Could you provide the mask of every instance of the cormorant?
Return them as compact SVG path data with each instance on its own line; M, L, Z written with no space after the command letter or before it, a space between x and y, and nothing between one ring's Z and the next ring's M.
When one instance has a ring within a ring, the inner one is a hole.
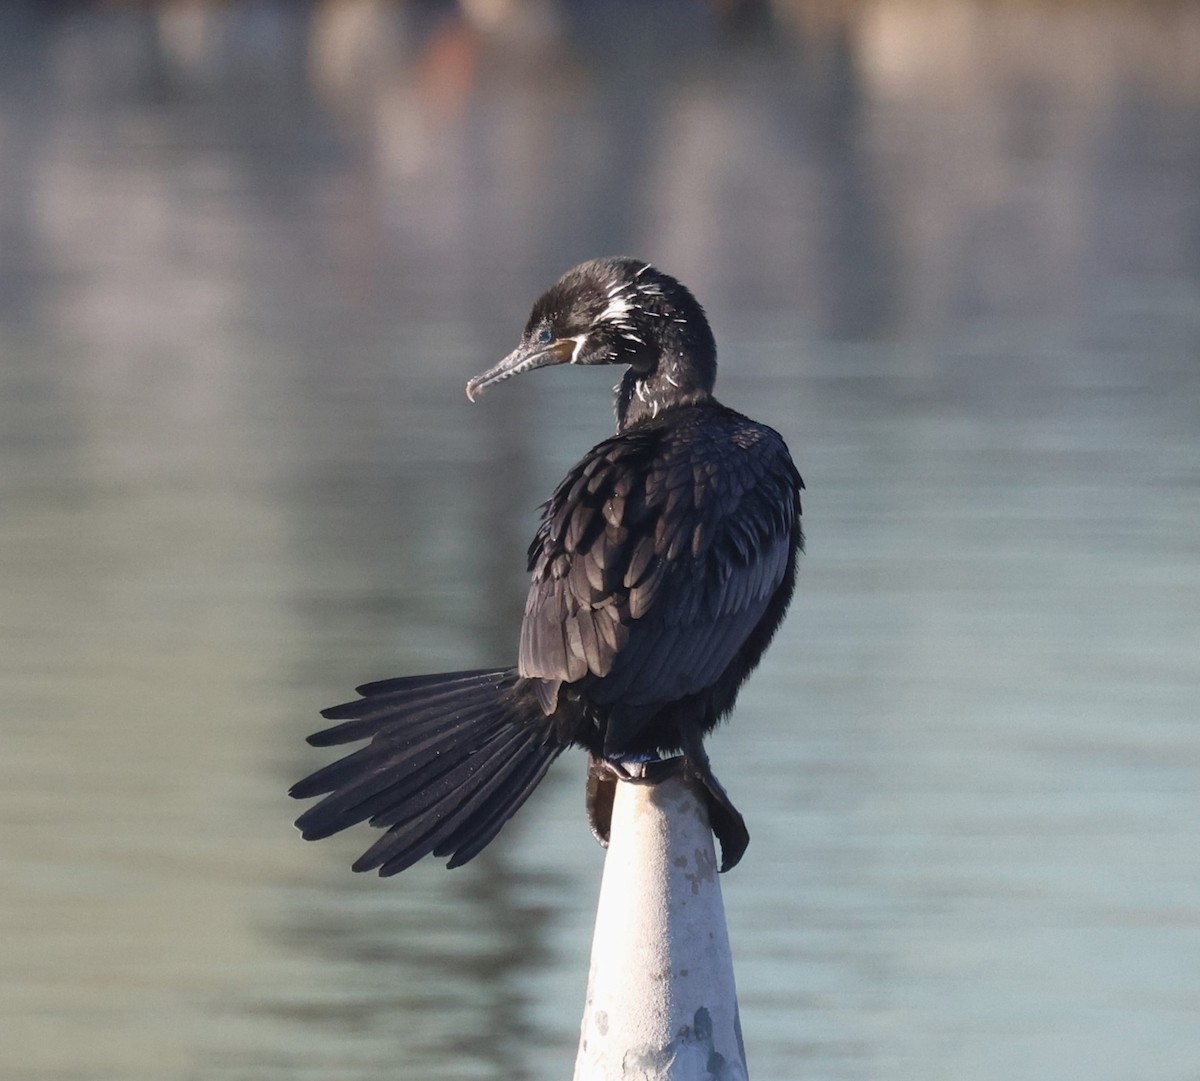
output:
M717 348L703 309L684 285L640 260L613 258L586 262L569 271L535 303L516 350L466 385L469 398L512 376L550 365L625 364L616 392L616 434L587 452L545 503L527 558L532 581L525 608L517 666L391 679L358 687L361 699L325 710L322 716L341 723L308 738L317 747L371 739L369 744L298 782L290 791L297 798L325 796L296 820L306 839L324 838L362 820L387 831L353 864L355 870L395 874L429 853L460 866L478 854L525 801L555 758L572 744L590 752L587 801L593 832L606 844L615 780L637 774L653 779L662 756L682 752L682 769L703 786L725 871L738 863L750 839L742 818L711 771L702 739L725 715L780 624L793 593L797 555L802 549L800 479L780 434L722 405L713 396Z

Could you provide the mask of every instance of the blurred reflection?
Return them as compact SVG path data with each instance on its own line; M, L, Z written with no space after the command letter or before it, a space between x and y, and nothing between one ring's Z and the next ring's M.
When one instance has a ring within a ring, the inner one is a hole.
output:
M560 1077L574 1050L600 860L578 806L578 764L565 763L492 849L461 873L421 866L382 884L347 873L362 838L306 847L293 834L286 784L315 762L301 738L354 681L511 657L536 506L582 448L609 432L608 372L545 374L470 407L462 384L511 348L532 297L571 263L601 253L645 254L692 285L711 313L722 347L721 395L786 432L809 483L810 546L795 615L714 752L755 833L746 865L725 884L754 1076L1176 1079L1200 1058L1189 1007L1200 995L1196 660L1200 295L1200 10L1188 4L995 4L976 0L648 3L176 0L155 4L11 4L0 10L0 479L6 753L0 761L0 930L11 954L0 975L0 1072L26 1078Z

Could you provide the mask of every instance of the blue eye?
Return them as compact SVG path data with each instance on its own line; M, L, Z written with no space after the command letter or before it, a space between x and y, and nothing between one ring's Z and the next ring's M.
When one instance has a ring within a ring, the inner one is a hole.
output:
M537 343L541 345L546 345L553 341L554 337L553 331L549 325L543 325L537 333L536 338Z

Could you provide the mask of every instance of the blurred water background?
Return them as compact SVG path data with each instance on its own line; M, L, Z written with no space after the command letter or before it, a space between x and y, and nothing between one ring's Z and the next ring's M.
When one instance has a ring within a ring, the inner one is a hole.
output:
M348 873L369 832L308 846L294 833L287 784L326 759L302 739L356 681L513 659L535 509L570 462L610 429L610 371L542 371L468 405L462 385L512 347L534 296L575 261L601 254L644 255L692 286L711 314L722 352L721 398L784 432L806 479L809 549L793 614L712 753L754 836L746 861L724 881L751 1074L760 1080L1197 1081L1200 1060L1200 6L1191 3L881 0L717 4L476 0L455 4L177 0L157 4L11 3L0 9L0 667L0 1076L18 1081L213 1081L566 1078L573 1062L602 857L582 817L582 760L567 757L492 849L454 874L429 861L388 882Z

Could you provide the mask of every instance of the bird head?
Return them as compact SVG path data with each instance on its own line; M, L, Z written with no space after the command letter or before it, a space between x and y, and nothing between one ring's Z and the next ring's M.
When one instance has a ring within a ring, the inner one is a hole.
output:
M683 284L643 261L627 258L608 258L589 261L573 268L535 302L518 346L495 366L470 380L465 391L472 402L483 390L522 372L553 365L625 364L629 369L625 381L651 383L658 379L665 387L699 396L711 394L716 369L714 340L702 308Z

